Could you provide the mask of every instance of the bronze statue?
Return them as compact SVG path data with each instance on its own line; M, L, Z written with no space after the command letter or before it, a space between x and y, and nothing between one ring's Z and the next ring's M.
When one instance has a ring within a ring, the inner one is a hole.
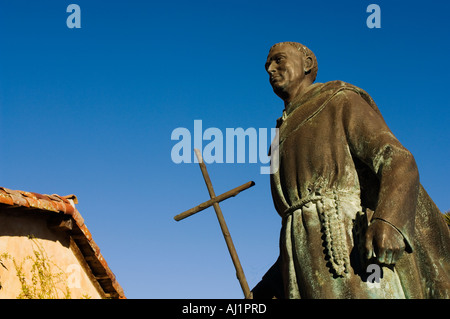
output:
M284 112L277 122L279 130L279 148L271 150L272 160L278 162L279 168L271 177L271 189L275 207L282 219L280 239L280 257L252 291L255 298L450 298L450 233L442 214L420 184L418 170L413 156L392 134L372 98L362 89L341 81L314 83L318 68L316 57L307 47L295 42L282 42L271 47L265 66L274 91L284 102ZM378 278L373 279L372 269L379 269Z

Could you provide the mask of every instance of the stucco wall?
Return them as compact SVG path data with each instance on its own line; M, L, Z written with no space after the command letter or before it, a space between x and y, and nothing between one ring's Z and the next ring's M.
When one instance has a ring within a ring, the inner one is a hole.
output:
M0 290L0 298L17 298L22 290L20 281L11 257L14 258L18 264L23 262L23 269L29 284L31 284L32 270L33 261L28 256L35 256L33 252L42 250L50 262L51 269L54 274L62 273L58 278L66 278L65 283L55 285L60 288L59 298L63 298L68 286L71 298L79 298L88 297L94 299L102 297L89 277L89 271L83 267L83 261L77 258L77 249L66 232L48 228L47 221L48 215L33 212L13 213L9 213L0 210L0 255L6 253L11 256L10 258L1 258L7 270L0 266L0 280L2 287ZM32 235L32 240L27 236Z

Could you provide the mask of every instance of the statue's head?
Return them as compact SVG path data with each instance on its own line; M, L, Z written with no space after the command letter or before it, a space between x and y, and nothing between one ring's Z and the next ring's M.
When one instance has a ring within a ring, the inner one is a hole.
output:
M281 42L272 46L269 52L265 67L270 77L269 80L273 88L274 92L284 100L291 99L295 94L300 92L302 88L307 87L315 81L318 69L317 60L313 52L305 46L296 42Z

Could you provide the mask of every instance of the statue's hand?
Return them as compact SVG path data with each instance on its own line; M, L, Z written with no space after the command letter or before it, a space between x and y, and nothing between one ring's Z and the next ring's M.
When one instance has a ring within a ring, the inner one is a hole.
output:
M372 258L375 252L376 259L379 263L386 264L395 264L402 255L405 250L405 243L402 235L391 225L384 221L375 219L368 228L366 234L366 251L368 259Z

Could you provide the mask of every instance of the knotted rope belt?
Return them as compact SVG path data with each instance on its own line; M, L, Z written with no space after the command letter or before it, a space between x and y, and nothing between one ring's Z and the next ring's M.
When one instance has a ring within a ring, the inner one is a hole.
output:
M320 221L322 226L323 238L326 249L326 256L328 257L332 270L339 276L343 276L349 272L350 266L349 256L350 252L347 241L344 217L344 213L341 206L339 196L335 190L331 193L326 195L312 195L301 199L283 212L282 217L286 218L310 202L315 203Z

